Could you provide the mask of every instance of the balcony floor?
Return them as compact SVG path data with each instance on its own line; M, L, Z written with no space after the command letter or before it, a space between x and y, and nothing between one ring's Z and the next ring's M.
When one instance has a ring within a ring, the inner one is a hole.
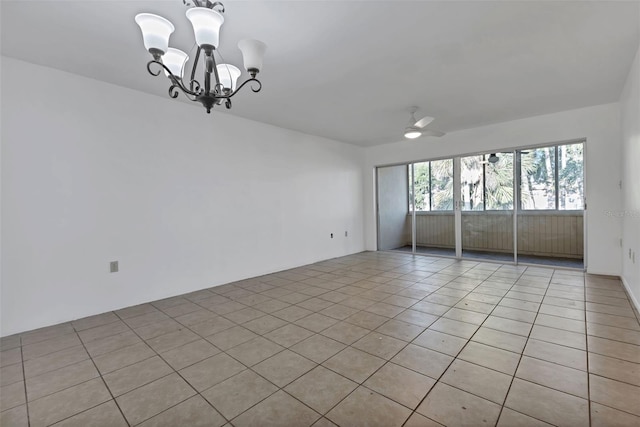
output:
M518 255L518 261L522 264L534 264L557 267L583 269L584 265L583 259L576 259L527 255ZM503 262L513 262L513 255L504 253L479 251L469 251L463 250L463 258ZM455 249L430 247L416 246L416 253L421 254L440 256L455 257ZM411 252L412 248L409 244L392 250L407 252Z

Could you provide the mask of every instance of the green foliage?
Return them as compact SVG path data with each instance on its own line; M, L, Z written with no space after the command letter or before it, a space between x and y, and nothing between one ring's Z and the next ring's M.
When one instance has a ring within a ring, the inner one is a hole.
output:
M433 161L431 162L432 174L432 211L443 210L453 210L453 159L444 159L446 160Z
M582 209L583 193L583 143L530 149L520 153L520 194L523 209ZM488 155L465 157L461 159L461 198L465 210L512 210L514 206L514 196L513 179L514 153L497 153L499 158L498 163L487 163ZM411 193L411 183L415 186L416 211L453 210L453 159L414 163L414 177L409 176L409 188ZM558 150L558 168L559 206L555 207L556 149Z
M414 171L415 177L414 179L416 195L415 201L416 205L416 210L421 211L430 211L429 197L430 193L429 178L429 162L423 162L414 164Z
M413 182L415 190L416 211L424 211L453 210L453 159L447 159L445 160L417 163L414 164L414 173ZM410 201L412 198L411 189L412 177L409 175L409 185Z

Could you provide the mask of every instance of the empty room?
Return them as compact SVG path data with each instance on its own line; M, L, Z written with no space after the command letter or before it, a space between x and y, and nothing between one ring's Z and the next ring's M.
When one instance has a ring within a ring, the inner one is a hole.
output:
M49 426L340 427L498 426L640 427L640 1L419 1L1 0L0 5L0 426L5 427Z

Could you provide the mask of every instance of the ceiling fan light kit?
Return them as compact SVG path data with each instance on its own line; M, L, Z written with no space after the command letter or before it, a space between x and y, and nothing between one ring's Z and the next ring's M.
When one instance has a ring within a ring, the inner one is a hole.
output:
M422 134L420 130L416 128L410 127L406 129L404 134L405 138L412 139L419 138Z
M208 0L191 0L193 4L183 0L184 4L192 7L186 11L186 16L192 25L197 48L189 80L184 82L184 69L189 58L187 54L181 50L169 47L169 39L175 28L171 22L160 16L148 13L137 14L135 20L142 32L144 45L153 58L147 64L147 70L152 76L157 76L163 71L170 81L169 94L170 98L177 98L179 89L189 100L201 103L209 114L214 106L224 103L227 109L231 108L231 98L248 83L253 83L251 90L258 93L263 86L256 76L262 68L266 45L258 40L246 39L239 42L238 47L242 53L244 66L251 77L238 86L237 81L242 72L232 64L216 64L214 53L218 48L220 28L224 22L224 5L219 2L212 2ZM195 77L202 51L204 51L204 70L203 85Z
M404 133L404 137L408 139L414 139L426 136L432 136L441 137L446 133L426 128L434 119L434 117L426 116L418 120L415 118L415 114L418 110L418 106L409 108L410 118L409 122L405 129Z

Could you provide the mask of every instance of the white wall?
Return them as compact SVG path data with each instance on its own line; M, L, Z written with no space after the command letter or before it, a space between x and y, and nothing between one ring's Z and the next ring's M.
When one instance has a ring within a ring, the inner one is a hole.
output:
M408 195L407 188L408 178L406 166L396 166L378 169L378 192L379 202L378 206L379 214L379 228L380 234L379 238L380 250L394 249L405 245L406 241L405 231L407 219L408 205Z
M480 152L490 152L503 149L551 143L586 137L585 174L585 186L588 207L587 254L588 271L592 273L617 275L621 274L621 249L619 243L622 227L620 219L607 214L621 209L622 199L618 183L621 178L620 161L621 147L619 103L614 103L534 117L455 132L440 138L426 138L389 144L368 148L365 153L365 220L365 247L370 250L376 250L376 232L374 188L374 166Z
M9 334L339 256L363 251L362 204L362 149L352 146L215 112L208 116L202 108L3 57L1 70L2 78L2 273L1 335ZM120 262L120 273L110 274L108 267L112 259Z
M625 285L635 300L636 308L640 311L640 48L631 69L620 100L621 108L623 185L623 207L621 213L623 220L623 234L624 246L622 256L622 275ZM629 254L630 250L635 253L635 264Z

